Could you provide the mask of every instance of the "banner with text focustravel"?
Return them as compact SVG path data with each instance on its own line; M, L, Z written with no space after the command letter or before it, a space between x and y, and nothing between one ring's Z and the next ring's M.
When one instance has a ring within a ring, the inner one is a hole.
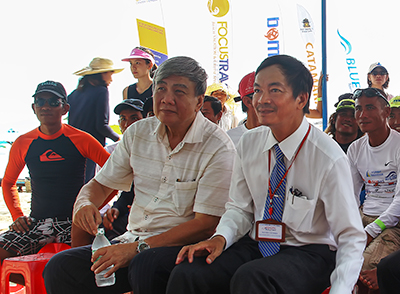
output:
M227 0L208 0L207 6L210 14L212 26L213 50L213 59L212 82L215 83L228 83L230 71L229 64L229 59L232 48L231 41L231 37L232 23L230 9L230 2Z

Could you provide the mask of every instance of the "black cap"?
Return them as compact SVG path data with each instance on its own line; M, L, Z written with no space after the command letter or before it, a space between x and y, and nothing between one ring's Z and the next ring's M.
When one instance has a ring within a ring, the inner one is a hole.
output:
M336 108L341 100L342 101L344 99L352 99L352 95L354 94L351 93L347 93L340 95L338 99L338 103L337 101L334 105Z
M123 102L119 103L114 109L114 113L118 115L120 114L122 110L129 108L129 107L142 112L143 110L143 104L144 104L141 100L137 99L125 99L127 100L123 100Z
M64 87L61 83L53 81L48 80L38 85L35 94L31 96L34 97L38 94L40 93L47 92L51 93L62 99L66 100L67 99L67 95Z
M146 117L148 112L153 110L153 97L148 97L150 98L147 98L144 104L143 109L143 116Z

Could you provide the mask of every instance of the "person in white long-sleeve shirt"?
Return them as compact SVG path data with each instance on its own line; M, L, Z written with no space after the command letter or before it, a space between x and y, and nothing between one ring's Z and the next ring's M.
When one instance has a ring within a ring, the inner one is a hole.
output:
M391 253L400 249L400 226L398 222L400 218L400 192L397 178L400 171L400 134L388 126L387 119L390 113L389 103L384 92L375 88L357 89L352 96L355 100L355 116L360 129L367 135L349 145L348 156L351 163L352 175L354 185L355 195L358 195L365 183L366 198L361 209L363 224L368 237L367 244L364 254L364 262L360 278L363 283L359 283L360 290L367 287L363 293L371 293L368 288L374 290L378 289L376 273L376 267L380 260Z
M349 162L341 148L325 134L308 123L304 116L308 112L309 100L313 82L309 70L298 60L285 54L266 58L257 69L255 76L253 103L262 126L248 131L244 134L238 144L230 191L230 199L213 237L206 241L183 247L177 258L177 264L169 279L167 294L210 293L287 293L320 294L331 284L330 294L350 294L357 280L363 261L363 251L366 239L353 190ZM282 169L281 152L286 171L285 175L276 176L274 165L277 161ZM274 219L274 211L278 210L280 202L284 201L282 220ZM270 187L280 179L286 179L285 190ZM280 246L280 250L274 252L269 248Z

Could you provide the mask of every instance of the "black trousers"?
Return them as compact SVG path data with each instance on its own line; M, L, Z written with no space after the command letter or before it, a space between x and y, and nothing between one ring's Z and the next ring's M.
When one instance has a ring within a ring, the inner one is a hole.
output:
M377 267L377 273L379 289L381 294L395 294L399 293L400 289L400 251L397 251L384 258L380 261Z
M289 294L293 293L320 294L330 285L330 276L335 266L336 252L331 251L327 245L309 245L298 247L282 246L280 252L274 256L263 258L259 251L257 242L246 236L233 245L224 252L210 265L205 262L205 258L196 258L192 264L185 262L175 267L170 276L166 293L173 294L228 293L236 294L251 293L270 293Z
M91 265L91 246L89 245L64 251L57 254L48 262L43 273L46 289L48 294L70 294L105 293L109 294L118 293L124 293L133 290L135 294L165 293L166 288L170 273L174 267L176 258L182 246L174 247L162 247L147 250L135 256L130 263L129 267L123 268L116 271L116 283L112 286L98 288L95 283L94 274L90 269Z
M116 270L116 282L113 286L98 288L95 283L94 274L90 269L91 265L91 245L72 249L58 253L47 264L43 274L48 294L115 293L124 293L132 290L136 294L155 294L168 293L172 294L205 293L275 293L289 293L320 294L329 284L329 277L335 265L335 252L330 251L327 245L311 245L299 247L282 247L281 252L272 257L262 258L258 248L257 242L246 236L233 245L210 265L206 264L204 256L196 258L193 264L185 262L175 267L176 257L181 247L162 247L147 250L135 256L130 263L129 267Z

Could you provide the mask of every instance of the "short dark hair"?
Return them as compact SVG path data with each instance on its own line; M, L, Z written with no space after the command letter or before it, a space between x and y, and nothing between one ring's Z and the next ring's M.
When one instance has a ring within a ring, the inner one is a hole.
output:
M222 111L222 105L219 99L216 98L211 96L206 95L204 99L204 103L206 102L210 102L211 104L212 110L213 108L214 115L216 115L220 112Z
M200 65L197 61L192 58L184 56L179 56L168 59L162 63L156 71L153 81L153 94L155 91L155 87L158 82L168 77L173 75L187 77L191 81L195 83L195 95L197 96L204 95L207 87L207 80L208 76L206 72Z
M257 75L261 70L265 68L273 65L277 65L281 70L293 92L293 95L295 99L302 93L306 93L309 95L307 103L303 109L303 113L309 113L309 103L311 95L313 84L313 79L311 74L309 70L305 67L303 63L295 58L288 55L275 55L267 58L263 61L257 69L255 75Z

